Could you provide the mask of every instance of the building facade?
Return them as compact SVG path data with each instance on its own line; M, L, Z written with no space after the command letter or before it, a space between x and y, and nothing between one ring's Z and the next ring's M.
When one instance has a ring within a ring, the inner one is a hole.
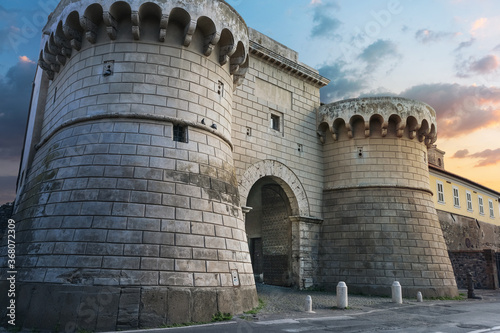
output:
M358 99L320 105L320 89L330 81L299 61L297 53L247 26L239 14L224 1L163 1L63 0L51 15L44 31L14 209L18 239L18 315L25 327L52 328L58 324L75 329L110 330L207 320L217 312L241 313L258 305L254 279L266 283L300 288L317 287L333 290L339 281L345 281L353 292L388 295L393 281L400 280L405 295L456 296L458 291L437 207L434 175L428 171L428 150L436 139L436 113L429 105L408 99L385 97ZM482 196L486 217L492 192ZM451 202L444 184L444 202ZM493 214L500 215L495 201ZM469 192L459 187L460 196Z

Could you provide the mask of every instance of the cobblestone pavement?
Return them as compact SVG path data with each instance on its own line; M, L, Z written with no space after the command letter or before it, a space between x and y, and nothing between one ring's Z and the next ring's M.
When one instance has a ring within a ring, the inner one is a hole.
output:
M305 299L308 294L312 297L313 311L322 310L332 310L336 305L336 296L335 292L316 291L300 290L263 284L257 284L258 297L265 303L264 307L259 313L259 315L284 314L303 313L305 306ZM374 297L349 295L348 302L348 306L351 308L373 307L379 304L391 304L391 297Z
M304 316L306 295L310 295L312 298L313 311L319 316L326 315L341 315L346 314L341 310L336 308L336 292L314 291L300 290L263 284L257 284L258 297L265 303L263 309L259 311L255 318L261 320L273 319L278 317L287 318ZM349 294L348 299L349 313L369 311L373 309L388 308L388 307L397 306L390 297L362 296ZM448 306L462 302L477 302L477 300L466 300L467 290L458 290L464 298L458 301L444 300L430 300L424 299L423 305L440 304ZM485 301L491 300L500 301L500 290L476 290L475 293ZM403 299L403 303L408 305L417 303L416 296L415 299Z

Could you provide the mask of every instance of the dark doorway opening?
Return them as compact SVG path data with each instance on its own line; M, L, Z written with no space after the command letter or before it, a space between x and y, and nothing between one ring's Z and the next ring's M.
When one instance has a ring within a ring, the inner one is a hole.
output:
M248 197L247 205L253 208L246 216L246 230L248 237L253 270L256 277L256 281L260 281L262 276L263 283L288 287L292 285L291 252L291 229L290 212L291 212L289 200L281 186L269 178L263 178L256 183L252 188Z

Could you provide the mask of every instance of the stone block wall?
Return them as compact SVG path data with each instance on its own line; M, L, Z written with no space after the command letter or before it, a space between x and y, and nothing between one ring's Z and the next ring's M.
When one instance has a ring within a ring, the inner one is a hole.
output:
M325 191L325 212L320 241L320 268L319 273L320 283L329 290L334 290L339 281L344 281L353 292L368 294L390 294L390 286L395 279L401 283L404 295L414 295L418 290L427 296L436 296L456 294L456 287L452 268L449 262L447 251L437 219L432 207L432 199L429 193L414 190L379 188L335 190Z
M308 209L307 216L320 217L322 213L321 204L321 193L323 186L323 166L321 145L316 134L316 114L314 109L320 105L319 87L295 75L288 70L268 62L257 55L249 54L249 68L243 83L235 92L234 98L232 139L234 146L234 159L237 176L239 180L251 166L261 161L270 160L277 161L287 166L296 176L305 190ZM287 55L296 61L297 53L279 44L281 54ZM271 129L271 118L273 114L280 117L280 131ZM250 29L250 39L258 42L263 40L263 35L254 30ZM287 184L291 187L296 184ZM249 129L250 135L246 134Z
M424 189L429 189L429 179L427 165L425 160L426 146L417 140L403 140L393 137L371 137L364 140L364 131L361 135L350 140L340 140L332 144L325 144L325 163L330 167L325 169L325 188L337 188L357 186L360 182L367 185L371 184L378 185L384 184L405 187L412 187ZM361 148L361 157L359 151Z
M481 251L486 249L490 249L500 253L500 227L489 223L464 216L443 211L437 210L438 216L445 240L449 251L458 251L462 252L473 251Z
M13 210L13 204L11 203L7 203L1 206L0 207L0 243L1 245L1 240L8 226L8 220L11 218Z
M470 271L474 279L474 287L480 289L499 289L498 272L496 253L492 250L483 250L481 251L449 251L450 259L454 270L458 288L467 289L467 276Z

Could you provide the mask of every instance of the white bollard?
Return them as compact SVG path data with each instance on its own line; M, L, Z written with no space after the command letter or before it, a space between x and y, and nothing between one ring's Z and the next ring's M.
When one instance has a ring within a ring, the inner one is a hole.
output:
M392 301L399 304L402 304L402 295L401 286L399 282L398 281L394 281L392 285Z
M417 302L423 302L423 297L421 292L419 291L417 294Z
M337 300L337 307L341 309L344 309L348 307L348 289L345 283L346 282L340 281L337 286L336 288L337 294L336 296Z
M309 295L306 296L305 305L305 312L310 313L314 313L316 312L312 311L312 297Z

